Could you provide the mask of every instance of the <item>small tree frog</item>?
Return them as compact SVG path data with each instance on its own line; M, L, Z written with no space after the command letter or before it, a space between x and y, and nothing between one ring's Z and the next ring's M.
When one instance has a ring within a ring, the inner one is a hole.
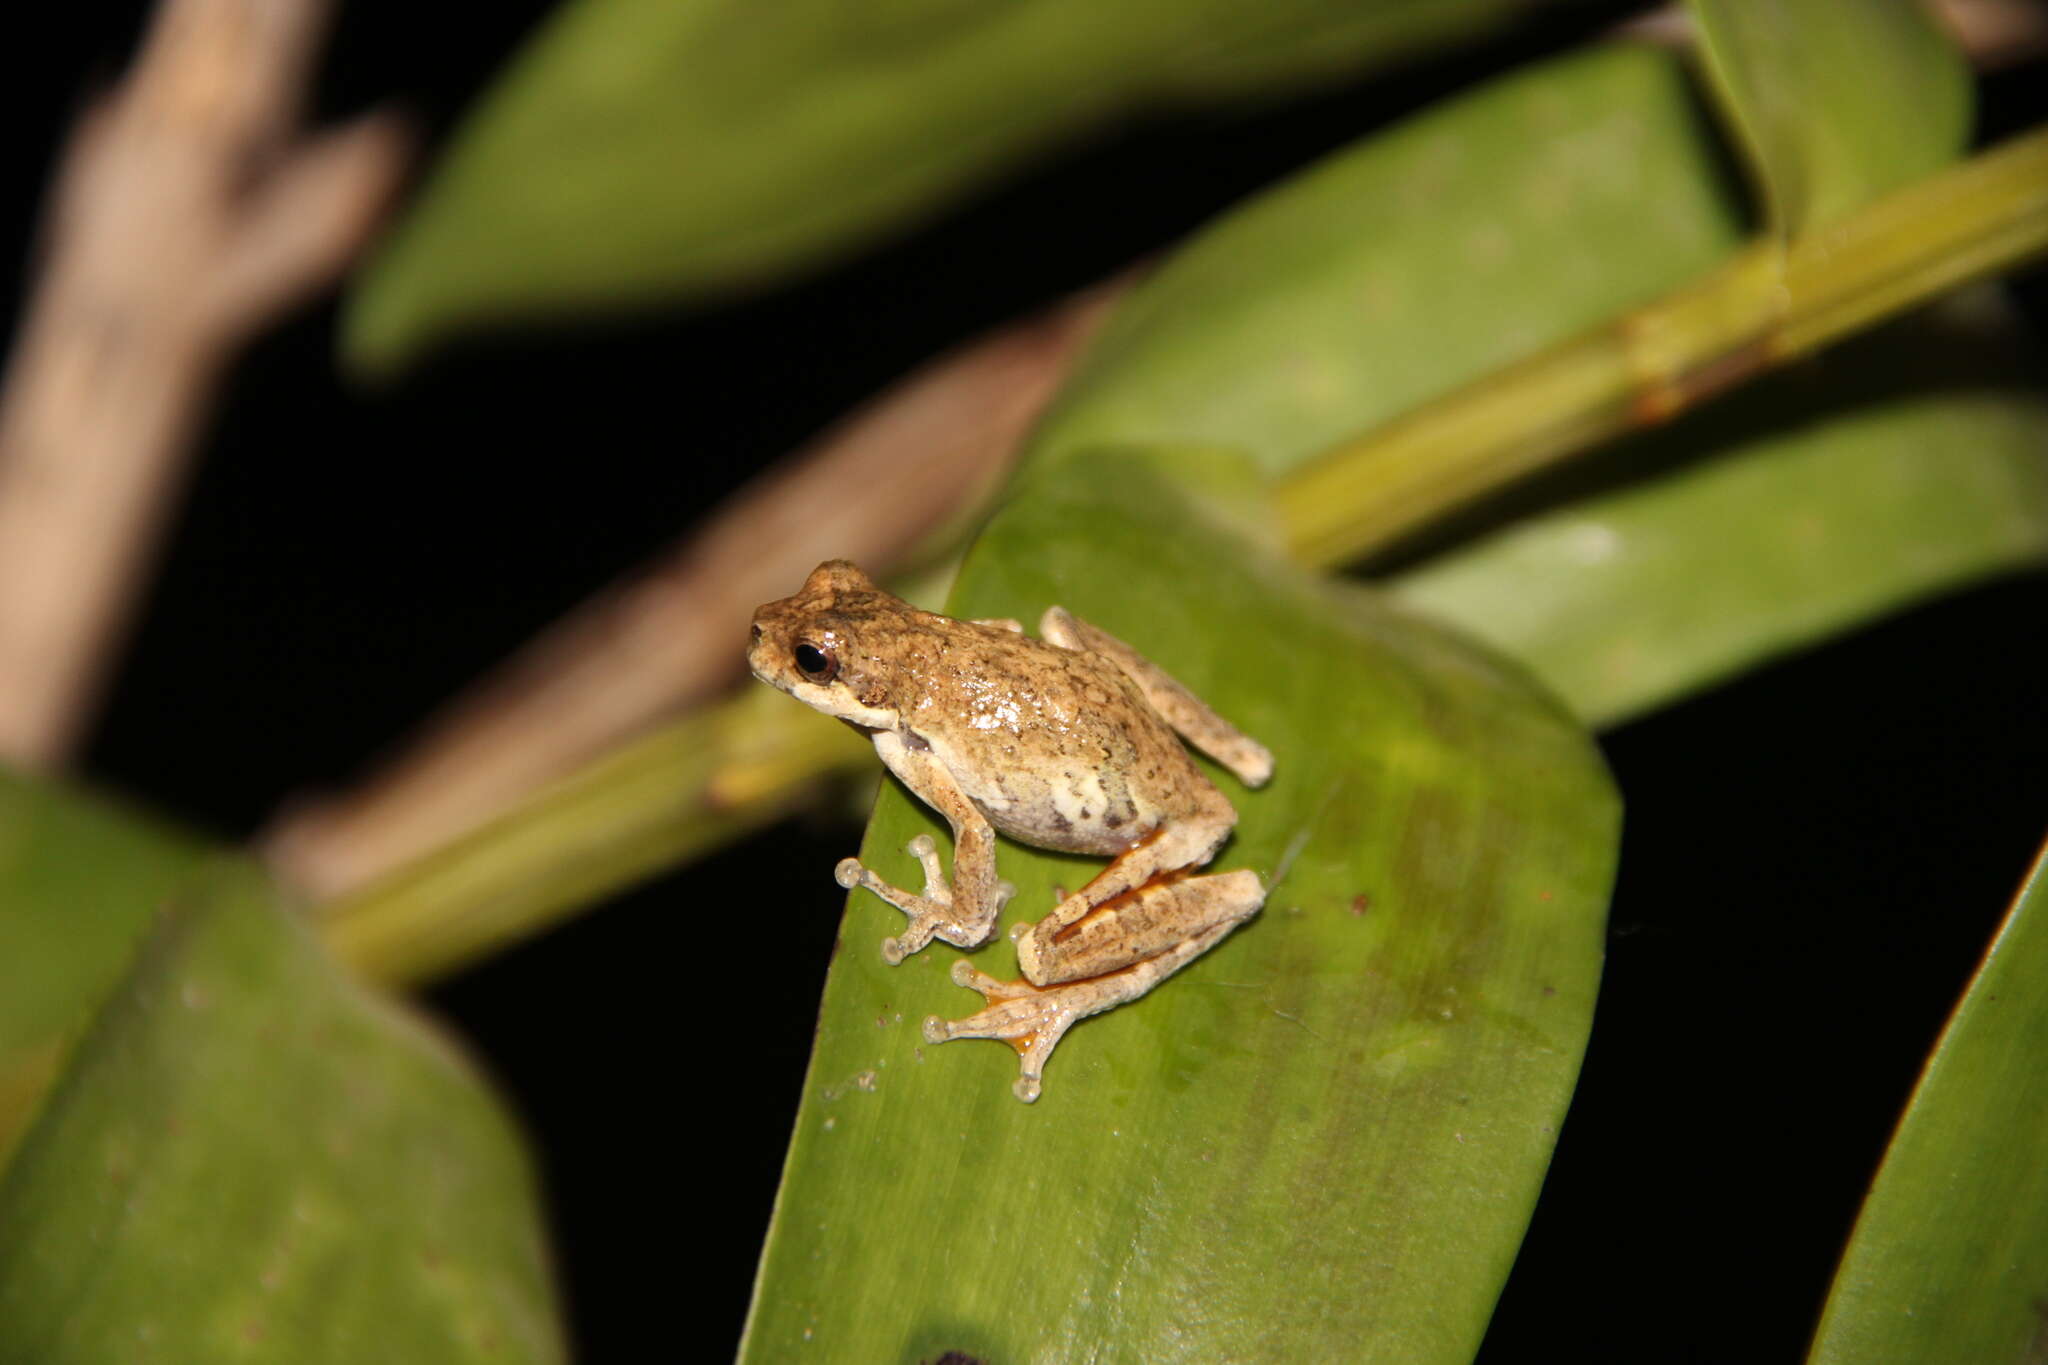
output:
M1002 982L960 960L952 979L983 994L988 1007L966 1019L926 1019L923 1034L932 1043L971 1036L1007 1040L1022 1058L1017 1097L1036 1100L1047 1058L1072 1023L1140 996L1207 950L1260 908L1266 891L1253 870L1190 876L1215 856L1237 822L1234 807L1191 760L1176 731L1254 788L1272 774L1272 756L1131 647L1055 605L1045 611L1036 640L1012 620L963 621L921 610L882 590L849 561L820 564L796 595L759 608L747 657L755 676L870 736L882 761L913 793L950 822L955 842L953 877L946 879L933 840L921 834L907 847L925 872L922 893L896 888L850 857L835 869L842 887L864 886L908 915L905 931L881 944L885 961L897 964L936 937L968 950L988 942L1013 888L996 877L994 832L1040 847L1113 858L1102 872L1016 936L1022 981Z

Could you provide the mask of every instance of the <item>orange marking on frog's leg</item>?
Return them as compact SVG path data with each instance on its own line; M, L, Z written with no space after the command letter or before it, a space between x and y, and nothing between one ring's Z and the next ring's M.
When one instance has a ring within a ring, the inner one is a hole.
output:
M1041 1092L1044 1068L1055 1048L1075 1022L1140 997L1213 946L1254 910L1263 897L1254 874L1245 871L1199 882L1251 878L1251 904L1238 917L1214 925L1155 956L1108 974L1041 988L1024 981L1002 982L981 972L964 960L956 963L951 974L955 983L977 990L987 999L988 1007L967 1018L949 1021L932 1015L924 1021L923 1034L928 1042L939 1043L960 1038L990 1038L1007 1042L1020 1056L1020 1074L1012 1089L1023 1102L1034 1102Z
M1019 959L1028 975L1035 979L1033 963L1051 958L1068 930L1106 906L1172 874L1180 874L1209 862L1233 827L1227 803L1216 797L1220 811L1208 818L1185 819L1154 830L1120 855L1078 891L1063 898L1048 915L1029 928L1019 939Z

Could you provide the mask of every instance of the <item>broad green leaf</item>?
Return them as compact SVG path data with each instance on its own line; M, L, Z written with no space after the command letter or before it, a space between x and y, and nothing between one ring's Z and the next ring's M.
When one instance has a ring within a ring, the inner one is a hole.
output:
M1918 598L2048 557L2048 404L2032 356L1996 299L1980 293L1889 329L1611 454L1603 467L1656 471L1517 520L1393 577L1386 585L1407 605L1470 631L1531 667L1590 724L1608 725Z
M1106 443L1192 442L1245 448L1276 476L1343 439L1683 284L1727 258L1739 245L1742 213L1720 171L1720 153L1682 66L1670 53L1613 44L1505 77L1340 152L1207 226L1119 306L1030 446L1038 458Z
M485 323L627 307L727 290L777 275L870 238L1065 137L1143 108L1287 91L1445 42L1529 8L1528 0L1270 0L1251 6L1232 0L870 0L784 0L769 17L748 0L567 0L471 115L349 302L344 351L358 367L392 369L451 331Z
M1466 1361L1477 1347L1535 1199L1578 1067L1594 1001L1620 808L1595 750L1557 706L1487 655L1378 603L1335 597L1141 457L1098 452L1028 481L969 553L949 608L959 615L1035 617L1056 601L1130 640L1275 751L1276 778L1256 793L1219 778L1242 818L1218 868L1255 867L1271 885L1263 914L1149 996L1076 1027L1053 1057L1035 1106L1012 1097L1017 1058L995 1042L922 1043L921 1018L969 1014L980 1000L947 979L956 951L939 945L893 968L878 953L903 917L863 891L851 898L742 1354L747 1359L931 1360L949 1349L1000 1362L1281 1360ZM999 867L1018 887L1009 919L1033 919L1100 864L1004 844ZM909 878L908 838L945 828L893 784L879 800L863 853L886 877ZM1009 976L1013 951L1001 936L976 962ZM1246 464L1224 500L1256 506ZM1196 453L1174 451L1177 477L1190 479Z
M1922 0L1690 0L1713 89L1732 121L1761 190L1772 229L1789 236L1805 232L1949 162L1967 146L1973 110L1972 76L1967 62Z
M95 1013L118 983L157 906L190 877L203 853L193 842L85 799L0 771L0 1170Z
M343 978L248 868L219 858L161 912L0 1180L0 1359L53 1365L107 1361L555 1361L563 1358L530 1171L511 1125L464 1059L415 1017ZM93 909L64 886L35 912L67 924Z
M1861 1212L1830 1295L1809 1360L1817 1365L1973 1361L2023 1364L2043 1358L2043 1286L2048 1284L2048 1048L2048 862L2038 861L1930 1058Z

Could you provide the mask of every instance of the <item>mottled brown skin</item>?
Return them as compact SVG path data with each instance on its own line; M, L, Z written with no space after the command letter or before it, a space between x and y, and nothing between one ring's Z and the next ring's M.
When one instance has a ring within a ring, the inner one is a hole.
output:
M813 571L800 592L756 612L749 663L759 678L871 735L881 758L913 792L947 818L955 834L954 876L946 878L931 840L921 836L909 846L926 873L922 895L892 886L850 858L836 872L843 886L865 885L911 916L905 934L882 945L892 963L937 937L969 949L987 941L1011 889L995 876L993 829L1035 846L1115 858L1103 872L1021 936L1017 949L1028 983L997 983L961 963L954 976L989 996L991 1007L967 1021L927 1021L927 1037L992 1036L1010 1040L1025 1058L1019 1096L1035 1098L1044 1059L1072 1021L1142 994L1254 914L1264 897L1255 873L1187 876L1212 858L1235 824L1236 811L1192 761L1176 730L1255 786L1271 773L1271 757L1129 646L1055 606L1045 612L1041 641L1025 636L1016 622L970 622L920 610L880 589L852 564L833 560Z
M1183 744L1124 673L1096 655L1058 647L1002 626L966 622L918 609L877 588L852 566L838 561L813 574L800 594L760 608L750 660L758 676L781 687L771 661L803 638L835 654L840 668L830 690L843 692L856 706L827 711L870 733L893 729L910 750L933 750L997 831L1036 847L1114 857L1169 822L1196 818L1235 824L1233 807L1196 767Z

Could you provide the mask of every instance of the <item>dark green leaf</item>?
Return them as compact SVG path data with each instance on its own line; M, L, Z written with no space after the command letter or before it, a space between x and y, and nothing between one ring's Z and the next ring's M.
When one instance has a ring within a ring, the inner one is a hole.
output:
M1031 445L1038 458L1105 443L1193 442L1246 448L1273 475L1413 407L1685 283L1725 259L1739 244L1742 212L1720 175L1717 149L1685 72L1669 53L1612 45L1509 76L1338 153L1205 228L1120 306Z
M1939 168L1962 152L1970 132L1973 93L1970 67L1923 2L1903 0L1690 0L1712 83L1739 134L1775 229L1791 236L1819 227L1876 196Z
M529 1168L511 1126L463 1058L416 1018L344 979L248 869L221 859L162 912L0 1180L0 1359L50 1365L110 1361L558 1361L562 1354ZM68 885L37 910L65 920L88 907L67 898Z
M571 0L558 11L471 116L349 303L344 350L363 369L392 369L450 331L489 322L628 307L737 287L848 248L1056 141L1139 108L1290 90L1450 40L1527 8L1530 0L1268 0L1252 6L1233 0L910 0L782 0L770 15L745 0Z
M0 771L0 1170L95 1013L118 983L156 908L189 879L204 851L193 842L86 799Z

